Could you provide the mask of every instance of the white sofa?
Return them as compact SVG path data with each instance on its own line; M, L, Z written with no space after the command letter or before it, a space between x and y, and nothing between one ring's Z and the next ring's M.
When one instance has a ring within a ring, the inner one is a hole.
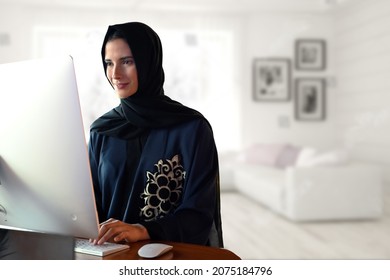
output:
M350 219L366 219L379 218L383 212L382 179L381 169L375 165L349 161L337 164L327 164L303 165L299 166L293 165L282 168L268 165L229 160L229 165L221 164L221 180L222 190L233 189L247 196L283 216L294 221L316 221Z

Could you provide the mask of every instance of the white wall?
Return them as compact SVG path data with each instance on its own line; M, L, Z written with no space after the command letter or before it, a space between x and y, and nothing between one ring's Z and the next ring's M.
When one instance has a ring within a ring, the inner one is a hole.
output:
M383 165L386 182L390 182L390 52L390 2L386 0L360 0L350 3L335 15L335 23L337 27L335 37L335 46L337 77L337 100L335 108L337 116L336 121L339 142L349 147L354 158Z
M242 92L243 132L243 142L245 147L255 142L287 142L299 145L308 145L320 148L328 148L334 145L335 141L333 126L333 99L334 91L333 87L328 87L326 94L326 121L314 122L296 121L294 114L294 82L296 77L308 77L331 78L333 74L333 22L331 17L325 14L283 13L281 14L255 14L248 17L244 20L246 33L243 50L244 55L242 69L244 76L245 85ZM254 58L262 58L265 57L281 57L290 59L291 63L292 76L291 91L292 97L289 102L254 102L252 96L252 62ZM323 71L296 71L294 61L295 52L294 45L297 38L321 38L327 40L327 68ZM289 124L286 126L280 125L280 119Z

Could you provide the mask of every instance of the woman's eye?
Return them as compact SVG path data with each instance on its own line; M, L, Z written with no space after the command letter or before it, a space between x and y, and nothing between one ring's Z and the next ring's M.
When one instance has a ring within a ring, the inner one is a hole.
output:
M129 65L133 64L133 60L125 60L124 59L123 64Z
M106 61L106 65L108 66L112 66L112 62Z

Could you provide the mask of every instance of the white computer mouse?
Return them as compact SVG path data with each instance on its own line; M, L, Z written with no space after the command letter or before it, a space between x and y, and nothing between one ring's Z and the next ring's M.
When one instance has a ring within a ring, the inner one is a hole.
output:
M161 243L150 243L142 246L138 251L138 255L143 258L155 258L164 254L169 251L173 248L173 246Z

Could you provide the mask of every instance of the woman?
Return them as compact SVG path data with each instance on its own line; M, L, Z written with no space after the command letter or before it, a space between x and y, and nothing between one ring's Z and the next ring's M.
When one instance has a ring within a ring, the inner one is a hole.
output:
M146 239L175 241L222 247L222 238L219 203L218 158L211 126L200 113L177 102L163 94L164 72L162 66L162 47L158 35L148 26L142 23L132 22L109 26L103 42L102 51L103 64L107 78L120 99L120 105L96 120L91 127L89 150L91 167L99 218L101 225L99 235L93 243L100 244L106 241L117 242L133 242Z

